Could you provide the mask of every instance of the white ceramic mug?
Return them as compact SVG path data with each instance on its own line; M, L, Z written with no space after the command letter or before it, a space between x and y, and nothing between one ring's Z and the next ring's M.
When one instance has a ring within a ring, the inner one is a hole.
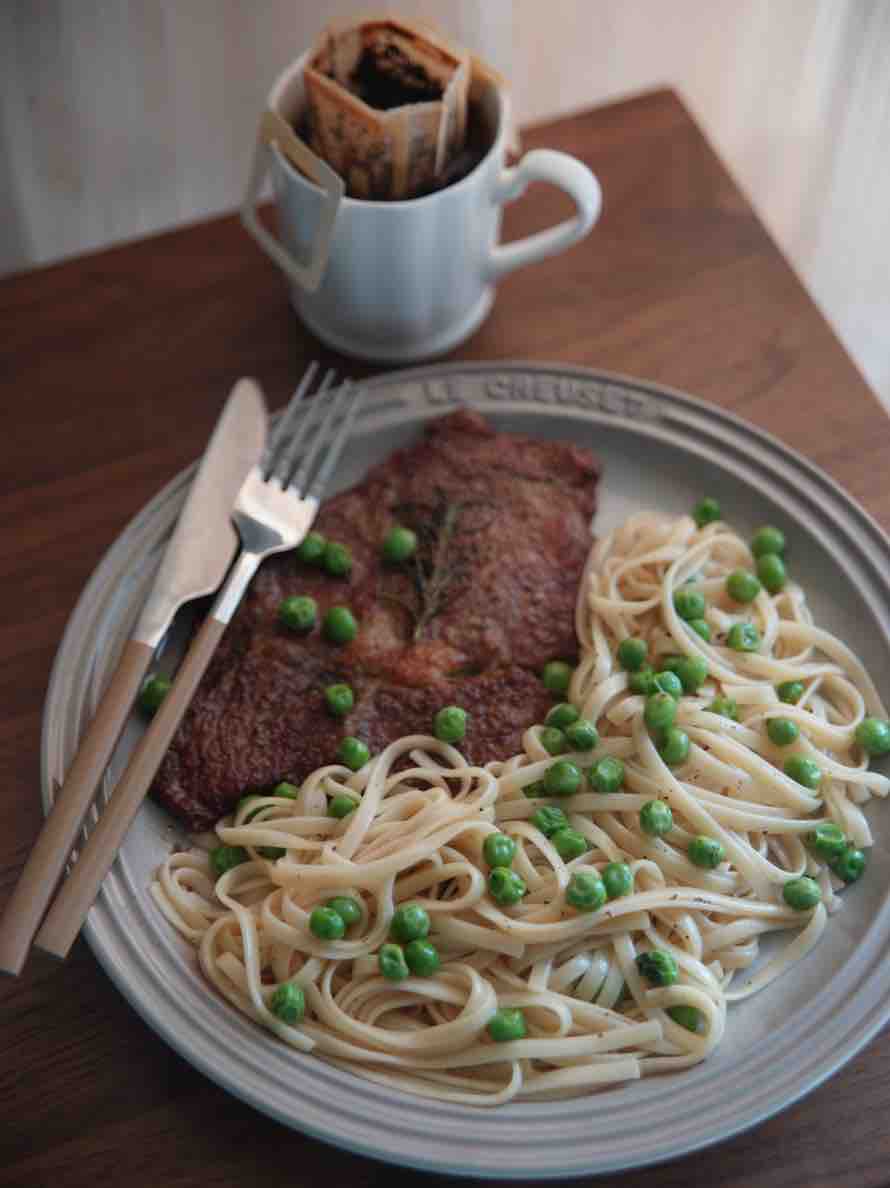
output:
M494 137L490 148L469 175L437 192L406 201L370 201L344 197L342 181L321 161L315 175L324 183L318 186L293 167L276 145L260 141L241 215L245 226L291 281L292 303L307 326L325 343L343 353L374 361L408 362L444 354L474 332L486 317L494 301L494 283L508 272L564 250L586 235L599 216L602 199L598 180L584 164L567 154L550 150L531 150L513 168L504 168L509 123L505 93L492 83L483 87L478 106ZM552 228L505 245L498 244L503 204L517 199L534 180L548 181L567 191L577 205L576 215ZM303 110L303 70L308 53L283 71L269 95L269 108L293 124ZM280 240L271 235L256 218L256 201L270 167L278 206Z

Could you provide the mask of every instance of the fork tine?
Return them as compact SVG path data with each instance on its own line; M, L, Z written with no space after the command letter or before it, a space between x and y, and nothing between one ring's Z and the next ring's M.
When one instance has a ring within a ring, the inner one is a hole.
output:
M292 473L295 457L308 440L311 432L323 411L326 403L322 396L336 380L336 371L330 368L325 375L323 381L306 409L302 423L296 428L287 446L282 445L275 460L274 470L269 473L280 481L282 488L287 485L288 475Z
M329 478L341 454L361 402L365 394L365 389L361 389L353 394L345 415L337 429L335 438L326 452L320 470L307 489L307 495L319 499L323 493Z
M264 476L267 480L271 477L277 454L285 440L304 396L312 382L318 369L318 361L313 361L306 370L298 386L280 417L275 429L264 451L260 466Z
M307 481L321 451L327 448L330 431L344 402L351 390L351 381L346 379L326 403L326 414L296 473L292 476L289 484L297 493L302 495Z

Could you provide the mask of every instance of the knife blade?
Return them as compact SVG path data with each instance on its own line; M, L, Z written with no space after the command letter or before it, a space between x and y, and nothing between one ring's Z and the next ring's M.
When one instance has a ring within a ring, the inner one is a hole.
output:
M265 442L266 422L265 406L258 386L251 379L241 379L234 387L212 435L160 566L154 585L131 637L155 648L166 632L174 614L185 602L213 592L220 584L233 559L239 541L231 516L237 494L249 470L259 459Z
M213 592L221 583L233 559L239 541L230 517L236 497L249 470L259 461L265 443L266 415L262 394L254 381L243 378L233 388L205 451L139 619L79 747L0 922L0 972L16 975L21 972L34 936L58 882L101 777L113 751L155 651L178 609L187 601Z

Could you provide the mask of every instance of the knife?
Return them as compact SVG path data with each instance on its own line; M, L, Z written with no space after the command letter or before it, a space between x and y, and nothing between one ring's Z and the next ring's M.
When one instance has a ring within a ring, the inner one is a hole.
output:
M236 496L248 472L259 460L266 440L266 414L261 391L252 380L242 379L234 386L208 444L134 632L124 647L123 653L29 857L0 922L0 973L20 974L35 933L55 889L104 770L115 747L154 654L178 609L187 601L213 592L221 583L233 559L239 541L231 517Z

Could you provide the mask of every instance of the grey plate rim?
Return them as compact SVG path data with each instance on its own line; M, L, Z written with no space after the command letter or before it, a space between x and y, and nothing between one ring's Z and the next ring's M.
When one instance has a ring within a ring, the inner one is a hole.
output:
M809 1093L865 1046L890 1016L890 988L868 992L885 971L881 952L890 934L890 906L886 898L857 955L858 985L849 970L821 995L819 1042L808 1043L806 1069L762 1084L731 1118L701 1126L701 1114L684 1126L674 1126L671 1141L656 1150L646 1147L635 1125L632 1151L594 1149L541 1107L519 1106L520 1125L504 1125L504 1112L471 1110L391 1093L316 1061L312 1068L349 1099L337 1134L320 1113L296 1116L260 1077L251 1083L197 1027L193 1035L182 1025L173 988L161 980L157 954L144 954L116 918L125 910L126 886L117 863L88 919L85 934L93 952L123 995L150 1026L195 1067L229 1091L284 1124L362 1155L423 1170L490 1178L561 1178L606 1173L665 1162L744 1132ZM890 581L886 572L890 541L876 521L831 476L776 438L732 413L666 386L611 372L557 364L505 361L433 365L389 373L364 382L370 390L396 389L388 404L383 396L367 403L354 430L404 421L408 413L419 423L463 403L484 411L525 412L532 406L544 416L615 424L709 460L748 483L750 470L768 479L811 533L824 540L838 533L854 551L858 578L865 581L869 606L886 640L890 640ZM46 812L74 725L84 712L87 691L70 691L66 716L57 711L78 639L115 576L115 567L136 545L172 524L195 469L194 465L177 475L134 517L97 565L70 617L52 669L45 705L41 749L42 797ZM386 1135L394 1101L418 1114L428 1139L431 1120L442 1127L442 1139L420 1147L405 1144L407 1133ZM536 1140L522 1158L515 1144L533 1128ZM471 388L475 379L483 395L469 400L457 381ZM96 656L89 659L90 685L96 686ZM474 1119L483 1138L468 1133L467 1120ZM694 1095L707 1104L708 1086ZM485 1144L491 1144L494 1158L483 1158ZM484 1119L498 1118L497 1135ZM615 1092L609 1105L627 1092Z

